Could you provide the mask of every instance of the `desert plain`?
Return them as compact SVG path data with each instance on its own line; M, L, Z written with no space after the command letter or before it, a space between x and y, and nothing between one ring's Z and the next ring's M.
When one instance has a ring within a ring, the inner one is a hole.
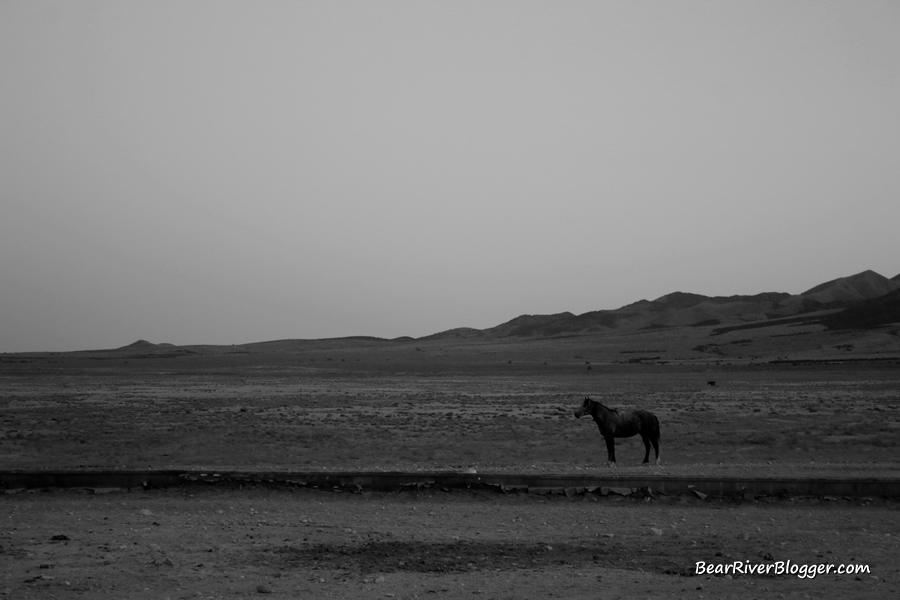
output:
M454 334L426 339L287 340L240 346L182 347L140 342L115 350L0 355L0 464L4 470L153 469L335 471L476 471L482 473L532 473L895 479L900 478L900 351L892 330L829 332L813 324L786 323L782 329L736 330L698 344L696 328L650 329L638 335L483 340ZM0 595L30 598L344 598L895 597L900 591L900 506L896 498L731 498L581 494L574 497L432 489L354 494L259 485L208 487L197 485L147 490L7 490L0 498ZM643 446L638 438L617 440L618 468L607 467L605 447L593 421L574 418L574 410L586 394L616 408L644 408L658 415L661 425L661 466L642 466ZM803 577L786 574L696 574L696 564L787 565L864 565L867 572Z

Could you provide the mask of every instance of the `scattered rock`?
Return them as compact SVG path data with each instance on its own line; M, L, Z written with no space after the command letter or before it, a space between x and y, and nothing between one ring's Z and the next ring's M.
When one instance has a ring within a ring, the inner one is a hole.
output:
M629 496L637 489L635 488L613 487L601 486L601 495L606 496L610 494L616 494L624 496Z
M260 584L256 586L256 591L261 594L268 594L272 593L272 590L268 585L264 584Z
M375 583L381 583L385 582L385 578L383 575L379 575L375 580Z
M109 487L104 487L100 488L88 488L89 493L94 493L92 494L99 495L117 493L124 492L123 488Z
M664 530L659 528L652 527L650 528L653 534L658 536L662 536L664 532Z

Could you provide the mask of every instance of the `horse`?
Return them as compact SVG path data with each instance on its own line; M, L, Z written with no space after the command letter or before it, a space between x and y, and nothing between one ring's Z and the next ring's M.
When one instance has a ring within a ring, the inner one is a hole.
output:
M615 409L608 408L601 403L586 396L584 400L575 412L576 419L588 414L593 417L606 443L608 454L608 465L616 466L614 438L625 438L640 434L646 449L643 464L648 464L651 444L655 451L657 465L659 465L659 447L660 431L658 418L650 412L643 410L624 411L620 413Z

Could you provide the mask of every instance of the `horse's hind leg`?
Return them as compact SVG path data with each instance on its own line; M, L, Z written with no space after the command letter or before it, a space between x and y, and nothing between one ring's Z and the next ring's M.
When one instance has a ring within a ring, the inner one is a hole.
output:
M642 440L645 446L645 456L642 464L649 464L649 458L651 443L649 436L646 435L642 435Z
M659 441L658 437L656 437L651 440L655 451L656 461L656 463L657 467L660 463L659 455L660 455L659 445ZM648 454L649 452L649 447L648 449Z

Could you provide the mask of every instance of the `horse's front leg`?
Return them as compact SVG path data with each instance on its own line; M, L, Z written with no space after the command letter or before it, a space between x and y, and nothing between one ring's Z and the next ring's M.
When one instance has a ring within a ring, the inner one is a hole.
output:
M615 467L616 466L614 436L604 436L608 452L608 461L607 465Z

